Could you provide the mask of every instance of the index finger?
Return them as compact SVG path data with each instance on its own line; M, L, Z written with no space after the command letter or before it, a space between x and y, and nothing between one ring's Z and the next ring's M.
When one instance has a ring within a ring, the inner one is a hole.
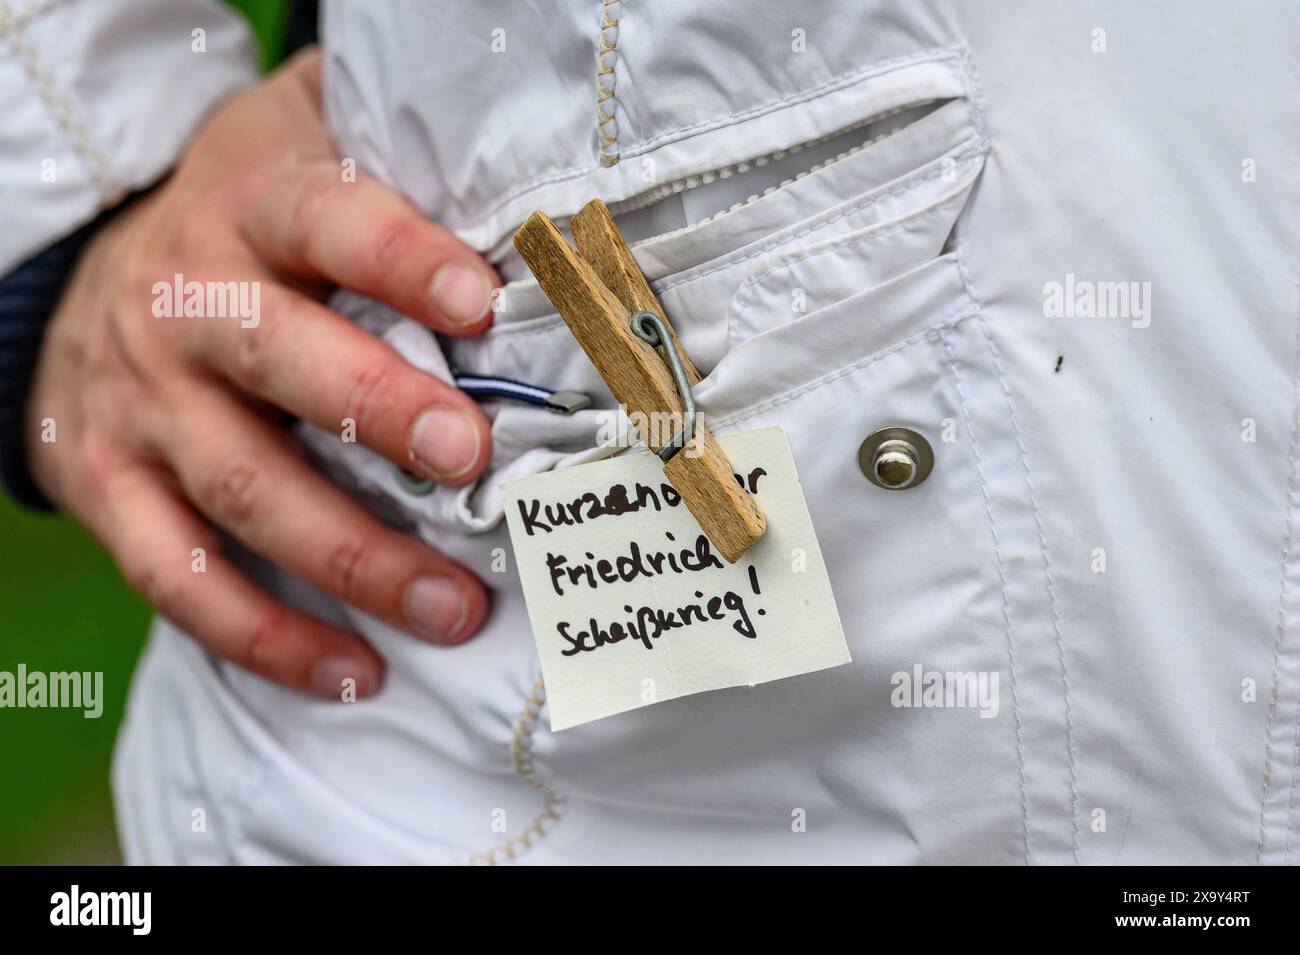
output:
M492 292L500 283L495 271L475 252L442 227L426 219L406 198L371 178L361 176L345 182L336 163L316 160L284 166L263 200L254 204L243 223L243 234L261 259L290 274L320 278L384 302L397 310L440 331L456 335L479 334L490 324Z

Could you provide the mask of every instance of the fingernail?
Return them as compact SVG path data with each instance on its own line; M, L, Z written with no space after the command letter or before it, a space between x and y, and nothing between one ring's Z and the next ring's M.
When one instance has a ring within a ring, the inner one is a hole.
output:
M378 679L372 665L367 661L345 657L326 657L317 662L311 671L310 678L311 686L323 696L332 696L343 700L350 690L354 690L357 697L368 695L377 687Z
M472 266L452 263L443 266L436 271L430 287L430 292L435 305L448 321L456 325L469 325L481 320L490 310L492 286L485 274Z
M416 420L411 429L409 443L409 455L412 461L436 480L451 480L462 476L471 470L478 460L481 441L479 428L466 414L452 409L435 407L427 409Z
M408 621L417 634L439 643L450 642L459 636L469 614L469 602L462 589L449 578L441 577L426 577L417 579L406 588L403 599L404 612Z

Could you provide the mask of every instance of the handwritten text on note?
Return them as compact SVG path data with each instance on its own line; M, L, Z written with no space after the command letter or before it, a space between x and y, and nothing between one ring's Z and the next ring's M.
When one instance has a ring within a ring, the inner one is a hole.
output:
M767 516L767 533L731 566L717 553L666 478L658 457L641 452L506 482L501 488L509 529L542 666L553 731L650 704L708 690L761 683L848 663L850 659L826 572L785 434L781 428L769 428L720 439L738 480L752 494Z

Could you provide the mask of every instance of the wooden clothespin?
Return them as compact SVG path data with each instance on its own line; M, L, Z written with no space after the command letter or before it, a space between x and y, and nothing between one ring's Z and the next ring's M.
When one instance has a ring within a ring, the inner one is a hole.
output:
M652 422L664 412L684 424L675 436L644 435L654 452L664 459L665 474L714 546L731 563L765 533L765 517L753 499L739 483L718 442L703 422L695 419L691 389L701 379L601 200L593 200L573 218L570 225L579 249L574 250L547 215L536 211L515 234L515 246L615 397L631 413L639 413Z

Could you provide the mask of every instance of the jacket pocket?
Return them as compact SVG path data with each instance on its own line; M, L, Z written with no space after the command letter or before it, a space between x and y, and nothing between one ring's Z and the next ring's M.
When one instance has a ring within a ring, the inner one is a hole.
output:
M733 347L772 328L826 308L904 274L941 255L970 196L983 165L983 152L940 167L944 174L926 190L919 186L914 187L911 208L893 217L886 216L855 229L815 241L762 260L739 287L728 308L728 343Z
M811 859L855 839L862 858L878 862L1025 860L1028 804L1043 772L1025 765L1026 735L1055 732L1055 722L1035 715L1060 704L1047 693L1020 694L1018 685L1050 678L1052 636L1028 476L993 344L951 253L937 256L881 283L793 321L784 321L733 348L696 389L698 404L717 434L781 425L790 441L853 657L847 666L755 687L702 694L570 730L543 750L549 770L583 798L626 801L620 779L636 777L643 812L715 820L733 811L735 794L743 792L752 835L754 858L788 858L789 834L780 823L797 807L819 823L796 840ZM869 483L858 466L862 440L886 426L911 429L932 448L935 466L923 484L890 491ZM653 752L654 773L635 770ZM926 855L926 846L949 847L942 857Z
M893 277L941 252L981 173L988 145L975 129L968 102L956 99L886 139L822 165L809 174L716 219L634 249L640 262L660 264L669 257L664 246L702 251L725 243L715 233L719 225L744 234L746 219L766 219L765 206L781 207L786 218L778 228L741 246L661 278L650 272L653 287L699 366L712 367L731 348L755 334ZM761 318L751 304L769 287L782 288L786 307L764 310ZM730 304L720 315L719 299Z

